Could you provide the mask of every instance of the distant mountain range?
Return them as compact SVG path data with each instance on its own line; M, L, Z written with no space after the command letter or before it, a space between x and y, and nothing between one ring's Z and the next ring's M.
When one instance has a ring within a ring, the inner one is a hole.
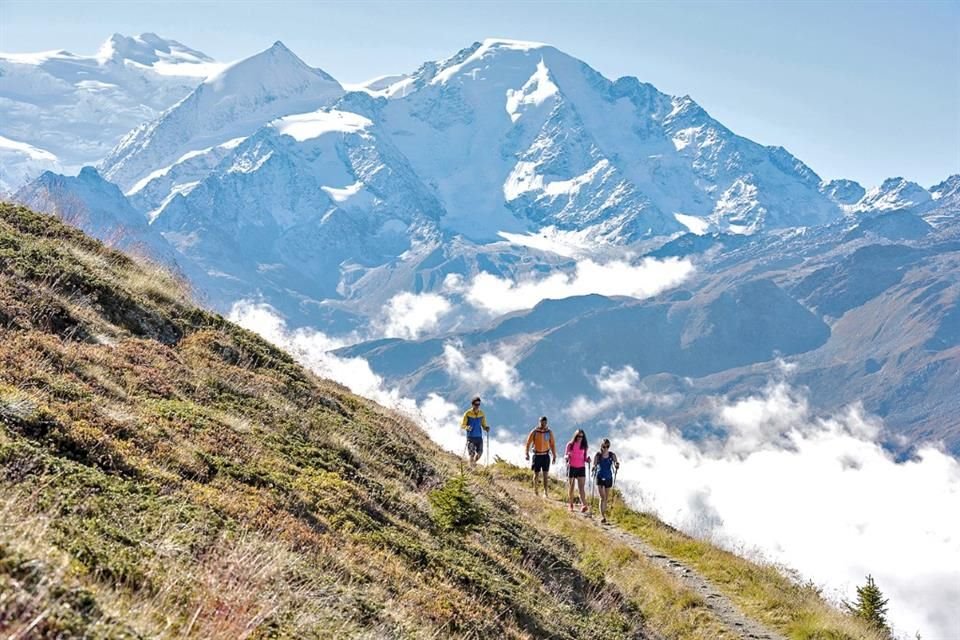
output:
M490 39L408 73L349 86L306 64L282 44L225 67L178 43L147 34L133 38L114 36L93 59L59 52L0 58L0 110L0 139L20 161L3 162L5 186L29 206L58 213L101 238L121 237L178 264L212 307L225 311L238 299L269 302L293 324L373 339L343 350L341 356L364 357L388 382L410 392L471 393L484 383L449 370L450 347L468 359L494 353L528 383L521 397L495 399L504 423L519 426L548 407L568 407L579 396L592 408L583 419L607 419L631 403L636 411L686 424L691 434L711 434L705 404L712 395L747 391L787 366L824 409L860 401L906 439L946 438L953 452L960 452L956 382L960 374L959 175L928 189L899 177L869 189L849 180L826 181L783 148L761 146L728 130L689 97L671 97L631 76L610 81L583 62L545 44ZM524 303L477 307L477 283L541 283L552 277L571 283L585 263L639 265L687 265L682 288L571 298L580 289L541 287ZM435 319L399 338L378 339L399 295L436 303ZM123 115L99 132L40 106L69 109L93 99ZM620 375L638 391L605 403L597 381L604 375ZM24 186L47 162L62 169L97 161L74 179L46 172ZM93 90L78 70L113 88ZM139 101L140 117L122 105Z
M154 118L192 91L202 79L224 67L204 54L175 41L147 33L133 38L114 33L93 56L78 55L62 50L25 54L0 53L0 193L11 193L45 169L75 173L83 166L99 163L130 129Z

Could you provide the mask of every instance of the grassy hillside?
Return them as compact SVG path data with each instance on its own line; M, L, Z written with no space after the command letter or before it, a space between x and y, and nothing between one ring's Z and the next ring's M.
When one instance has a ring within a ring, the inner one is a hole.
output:
M458 460L438 449L415 425L331 382L318 379L256 336L192 305L181 284L163 272L133 261L51 218L0 203L0 629L10 638L340 638L736 638L738 632L716 616L701 595L589 521L564 515L552 503L533 500L518 469L501 464L460 481ZM868 637L806 589L796 587L778 575L675 533L641 515L623 511L627 524L667 548L675 545L716 575L749 576L723 586L744 610L794 638Z

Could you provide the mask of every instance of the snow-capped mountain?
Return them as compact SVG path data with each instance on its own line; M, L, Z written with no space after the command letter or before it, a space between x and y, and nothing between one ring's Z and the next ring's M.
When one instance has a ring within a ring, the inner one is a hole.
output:
M866 194L864 187L854 180L838 179L824 183L821 187L821 191L832 201L842 207L846 207L857 204Z
M854 206L856 211L865 212L883 212L899 210L913 209L927 204L933 199L928 191L918 184L900 177L893 177L886 180L880 185L867 191L863 197Z
M8 192L20 186L23 178L33 178L45 169L76 171L83 165L97 163L133 128L156 117L162 111L184 97L208 75L223 67L204 54L174 41L147 32L133 38L114 33L100 48L97 54L85 56L60 50L25 54L0 53L0 135L11 142L3 144L5 159L17 153L19 170L13 172L4 161ZM45 162L39 164L29 162L39 158Z
M442 228L482 242L497 238L499 232L529 232L544 228L590 230L596 236L619 243L684 230L676 215L697 217L737 232L827 222L840 212L820 190L817 174L781 148L760 146L728 131L688 97L674 99L631 77L611 82L580 61L548 45L489 39L394 82L381 79L363 91L382 100L349 100L337 110L358 109L358 114L375 122L411 166L418 180L430 189L443 207ZM218 162L230 163L223 146L251 134L274 118L316 108L341 94L340 85L321 72L309 68L278 42L272 49L240 63L206 82L167 114L128 136L103 163L103 174L120 185L142 209L157 215L174 192L184 193Z
M216 151L221 145L246 137L276 117L310 111L331 103L344 93L337 81L321 70L309 67L279 41L267 50L231 65L216 75L207 79L184 99L155 120L138 128L127 135L102 163L103 174L127 192L135 193L147 187L153 179L166 176L173 166Z
M309 113L279 118L244 141L188 194L175 196L155 219L152 225L181 247L181 251L212 272L222 272L317 300L337 297L344 270L377 266L395 259L416 244L426 242L432 237L441 209L433 195L419 183L405 159L368 119L353 112L320 110Z
M757 145L720 125L689 97L673 98L632 77L609 81L583 62L547 45L504 40L486 40L396 80L382 78L348 94L334 78L305 64L281 43L222 71L156 120L129 134L102 164L102 173L124 189L135 206L167 234L179 234L211 272L238 275L267 264L273 274L297 274L288 287L298 295L371 295L373 286L413 287L417 261L430 257L439 244L397 243L396 233L383 235L380 224L422 238L459 237L475 245L500 240L500 233L537 234L545 229L580 234L585 241L623 244L684 231L693 223L746 234L767 228L823 224L840 215L838 207L820 192L820 177L782 148ZM245 245L243 266L221 245L242 229L276 229L301 243L311 237L318 247L328 247L315 233L342 218L337 244L344 249L326 254L322 262L305 258L304 249L271 254L271 241ZM323 136L303 136L290 132L329 125ZM316 141L328 135L344 138L336 144ZM339 125L363 121L362 132ZM389 176L390 190L377 185Z
M836 207L818 192L819 177L783 149L763 147L734 134L714 120L689 97L673 98L632 77L608 80L581 61L545 44L487 39L444 61L425 65L410 77L386 89L391 98L381 113L385 129L395 132L397 143L420 174L434 182L447 209L446 226L460 233L478 236L478 226L492 236L518 219L534 229L545 226L576 229L597 225L598 235L619 241L682 230L674 214L693 215L741 230L826 222L837 214Z
M938 184L933 186L929 190L932 200L923 215L928 222L936 227L940 227L956 223L960 218L960 174L955 174Z

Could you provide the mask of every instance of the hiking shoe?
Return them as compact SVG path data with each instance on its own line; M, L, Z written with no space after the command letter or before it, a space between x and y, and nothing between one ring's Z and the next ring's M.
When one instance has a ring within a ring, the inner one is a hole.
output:
M573 503L570 503L568 506L570 512L572 512L574 511L574 507Z
M604 517L603 517L600 522L602 524L607 524L607 519Z
M584 505L580 509L582 513L588 513L589 510L588 506Z

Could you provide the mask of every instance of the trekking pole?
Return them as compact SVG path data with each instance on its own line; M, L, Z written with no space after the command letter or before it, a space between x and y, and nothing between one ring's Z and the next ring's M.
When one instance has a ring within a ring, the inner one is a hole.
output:
M489 428L486 432L486 466L489 467L489 456L490 452L489 437Z
M590 506L590 511L592 517L595 504L594 497L596 489L597 474L595 469L591 475L591 483Z
M607 492L610 497L610 505L609 510L612 514L614 503L613 501L614 497L614 488L616 483L617 469L618 468L614 467L613 472L613 477L610 490Z

